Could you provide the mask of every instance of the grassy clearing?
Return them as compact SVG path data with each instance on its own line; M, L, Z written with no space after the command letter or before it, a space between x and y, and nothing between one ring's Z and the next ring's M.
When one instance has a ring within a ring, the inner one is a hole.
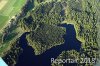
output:
M7 2L7 0L0 0L0 10L4 7Z
M16 1L17 0L8 0L7 4L0 10L0 14L3 15L9 16L10 12L13 10L13 6Z
M8 16L6 16L0 15L0 28L1 30L4 25L5 25L7 20L8 20Z
M6 0L4 1L8 1L7 2L4 7L0 10L0 31L6 24L7 26L8 20L9 20L14 16L19 13L21 9L26 2L26 0Z

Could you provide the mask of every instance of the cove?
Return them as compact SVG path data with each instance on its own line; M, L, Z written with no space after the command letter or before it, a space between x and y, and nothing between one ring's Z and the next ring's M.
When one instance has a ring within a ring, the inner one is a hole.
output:
M81 42L80 41L76 39L76 32L73 25L69 24L68 25L66 24L61 24L63 25L58 25L58 26L66 28L66 33L67 34L63 35L63 37L65 40L65 42L63 44L53 47L48 50L47 50L43 53L40 55L35 55L34 50L35 49L28 45L28 43L26 37L27 34L29 34L29 32L26 32L20 37L19 42L21 48L23 49L23 53L21 53L15 66L51 66L51 58L55 58L56 59L59 55L60 54L64 51L76 50L76 51L80 52L81 46ZM67 63L69 64L64 64L64 66L73 66L73 64ZM76 62L75 64L74 62L74 66L77 66Z

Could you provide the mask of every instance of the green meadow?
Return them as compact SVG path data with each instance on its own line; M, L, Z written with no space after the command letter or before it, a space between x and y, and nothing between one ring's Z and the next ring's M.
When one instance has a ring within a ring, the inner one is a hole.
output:
M14 16L20 12L22 7L23 7L26 2L26 0L6 0L7 2L4 6L0 11L0 30L8 23L8 19L9 20ZM2 5L1 3L0 5Z

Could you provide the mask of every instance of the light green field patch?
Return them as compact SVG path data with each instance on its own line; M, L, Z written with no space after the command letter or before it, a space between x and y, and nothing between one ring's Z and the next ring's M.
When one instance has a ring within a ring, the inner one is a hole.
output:
M26 0L7 0L7 2L4 7L0 10L0 31L8 22L7 21L9 20L14 16L20 12L22 7L23 7L26 2Z
M24 0L19 0L21 1L16 1L13 6L14 7L19 7L25 4L26 1Z
M6 7L4 7L0 10L0 14L4 15L9 16L10 12L13 10L13 6L16 1L17 0L9 0L5 6Z
M3 15L11 17L10 16L11 11L12 13L13 8L14 7L9 7L11 8L7 8L7 10L6 10L1 14Z
M5 6L8 0L0 0L0 10Z
M24 5L26 1L24 0L17 1L17 0L16 1L15 3L14 3L12 12L9 14L12 15L20 12L22 5Z
M9 17L0 15L0 29L2 29L2 27L7 23L5 22L9 19L7 18Z

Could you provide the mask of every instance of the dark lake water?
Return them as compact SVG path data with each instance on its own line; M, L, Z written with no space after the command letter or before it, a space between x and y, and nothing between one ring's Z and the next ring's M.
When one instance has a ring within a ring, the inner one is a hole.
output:
M64 51L72 50L73 49L79 52L81 47L81 42L76 39L76 33L73 25L69 24L69 25L64 24L62 25L58 25L65 28L66 28L66 35L63 36L63 37L65 40L64 44L59 45L55 47L53 47L50 49L46 51L40 55L35 55L34 50L30 45L29 47L26 39L26 35L30 33L28 32L24 33L20 38L19 45L20 43L21 48L23 48L23 54L22 52L18 59L17 64L14 66L51 66L51 58L55 58L56 59L59 55L60 54ZM73 66L73 64L64 64L64 66ZM74 64L74 66L78 65L76 64Z

